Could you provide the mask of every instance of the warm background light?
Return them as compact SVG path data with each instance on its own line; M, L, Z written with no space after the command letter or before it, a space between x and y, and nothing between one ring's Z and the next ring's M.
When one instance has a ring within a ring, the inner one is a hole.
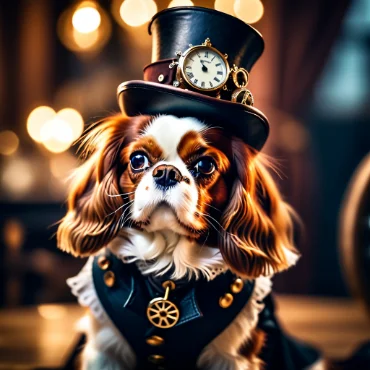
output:
M101 50L103 46L107 43L111 34L111 23L110 18L106 11L95 1L82 1L70 7L64 11L58 19L57 28L58 35L63 44L70 50L78 53L93 54Z
M214 8L219 11L235 16L234 7L234 1L232 0L216 0L214 4Z
M84 122L83 118L80 113L76 110L72 108L64 108L57 113L57 117L61 120L62 120L68 123L72 131L72 141L76 140L80 137L83 132L84 128Z
M20 158L13 158L4 165L2 173L2 182L4 187L8 192L18 196L28 192L34 181L34 175L31 168L30 163L24 159Z
M17 151L19 144L19 140L17 136L14 132L9 130L5 130L0 132L0 154L7 155L11 155Z
M172 0L168 6L168 8L182 6L194 6L194 3L190 0Z
M46 106L41 106L36 108L32 111L28 117L27 124L27 130L32 139L37 142L41 142L41 130L44 124L55 116L56 112L50 107Z
M67 180L78 165L78 161L75 156L68 152L67 152L51 156L49 164L52 175L56 178L60 180Z
M64 317L68 314L68 311L66 307L60 305L52 304L42 304L44 305L39 305L37 308L39 315L45 319L49 320L53 320L60 319Z
M73 140L73 133L69 123L63 120L56 116L55 118L47 122L43 127L41 131L41 137L43 144L53 139L54 139L63 143L71 143Z
M96 31L99 27L101 23L101 16L97 8L94 7L92 3L88 2L84 2L77 8L72 17L72 23L75 29L79 32L83 34L92 33L90 32Z
M86 50L88 50L94 47L94 45L98 42L99 38L99 30L96 30L87 34L78 32L74 29L72 33L72 37L74 42L79 47L81 51Z
M155 15L157 11L157 7L156 3L152 0L124 0L120 7L120 15L123 21L129 25L133 27L137 27L146 23Z
M235 0L234 7L234 11L237 17L244 21L246 23L252 24L258 21L262 18L264 11L263 3L259 0Z
M33 111L31 113L28 120L28 131L30 135L34 140L43 144L45 148L54 153L59 153L65 151L72 145L74 141L78 139L82 133L84 128L84 122L80 113L76 110L72 108L65 108L56 113L52 108L43 106L37 108Z

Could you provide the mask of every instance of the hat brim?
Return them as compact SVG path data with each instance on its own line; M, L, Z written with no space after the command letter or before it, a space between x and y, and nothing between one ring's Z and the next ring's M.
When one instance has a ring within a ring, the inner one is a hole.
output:
M118 102L122 113L130 117L138 115L152 115L163 114L174 115L180 117L195 117L213 126L220 126L226 130L229 134L240 138L247 144L258 150L261 150L268 137L269 129L268 119L258 110L252 107L211 97L198 93L152 82L140 81L138 80L125 82L119 85L117 91Z

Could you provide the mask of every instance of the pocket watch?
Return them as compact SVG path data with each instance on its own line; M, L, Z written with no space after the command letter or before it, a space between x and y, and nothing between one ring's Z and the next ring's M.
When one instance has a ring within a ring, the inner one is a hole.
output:
M178 62L172 62L169 68L173 68L177 65L176 79L173 84L173 86L186 88L206 93L211 93L220 91L225 86L228 81L230 73L230 68L227 59L227 54L223 54L212 45L208 37L203 44L194 46L189 44L189 49L182 53L181 51L175 52L178 57Z
M227 58L227 54L223 54L212 45L208 37L203 44L194 46L191 44L185 52L177 51L178 61L173 61L168 68L173 68L177 65L176 78L172 86L195 91L218 98L222 98L246 105L253 106L254 102L252 93L246 88L249 81L249 74L247 70L234 65L230 68Z

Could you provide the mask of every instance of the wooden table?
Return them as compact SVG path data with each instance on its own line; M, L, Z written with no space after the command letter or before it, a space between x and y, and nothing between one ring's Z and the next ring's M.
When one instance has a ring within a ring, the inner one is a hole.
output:
M74 325L84 312L82 308L76 305L44 305L36 307L0 310L0 370L16 370L31 369L35 367L58 368L62 365L76 342L77 336L74 330ZM370 339L370 324L362 310L357 303L347 299L316 298L296 296L277 296L278 314L287 332L319 348L330 358L342 359L348 356L360 342Z

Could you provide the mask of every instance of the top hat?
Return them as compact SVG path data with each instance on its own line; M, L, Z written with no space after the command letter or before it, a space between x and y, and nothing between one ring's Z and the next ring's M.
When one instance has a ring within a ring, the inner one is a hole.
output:
M268 120L260 111L253 107L253 97L250 91L246 88L251 68L263 52L264 42L259 32L244 22L230 15L210 9L198 7L175 7L157 13L152 19L149 25L149 34L153 35L152 63L144 67L144 81L128 81L119 85L117 93L119 105L123 113L129 116L144 114L152 115L161 114L169 114L181 117L196 117L213 126L220 126L231 135L239 137L246 143L257 150L262 148L268 136L269 128Z

